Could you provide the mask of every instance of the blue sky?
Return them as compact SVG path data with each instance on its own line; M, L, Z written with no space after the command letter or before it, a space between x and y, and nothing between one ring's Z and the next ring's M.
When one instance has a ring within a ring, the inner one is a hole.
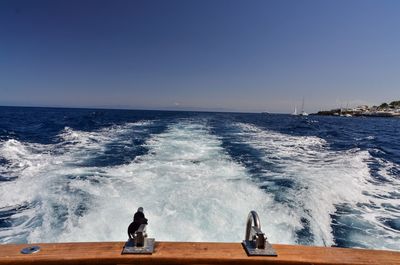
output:
M206 110L291 112L295 104L299 107L304 96L306 110L310 112L344 105L373 104L400 99L400 0L368 0L305 1L300 0L254 1L214 0L150 1L77 1L36 1L1 0L0 5L0 105L92 107L156 109L195 109Z

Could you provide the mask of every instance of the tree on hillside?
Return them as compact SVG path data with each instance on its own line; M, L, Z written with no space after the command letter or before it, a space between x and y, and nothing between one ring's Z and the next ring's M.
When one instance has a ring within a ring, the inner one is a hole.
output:
M390 108L400 108L400 101L393 101L389 104Z
M381 109L385 109L389 108L389 105L387 103L383 103L379 106L379 109L383 110Z

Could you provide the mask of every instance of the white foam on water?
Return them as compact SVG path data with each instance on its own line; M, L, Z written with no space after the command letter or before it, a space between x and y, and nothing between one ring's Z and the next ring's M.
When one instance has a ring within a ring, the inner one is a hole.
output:
M5 242L22 242L26 240L34 242L43 241L56 242L63 229L76 225L80 217L75 211L86 211L81 207L92 207L89 201L82 203L82 199L90 199L92 195L99 191L101 186L108 181L107 176L103 176L101 168L86 167L78 166L83 159L94 158L100 153L105 150L104 146L117 139L122 135L131 133L134 138L134 131L150 124L149 122L140 122L136 123L130 123L120 126L113 126L93 132L85 132L66 128L59 136L62 142L55 144L49 144L25 143L12 139L0 143L0 157L8 162L0 166L0 173L8 176L19 177L11 181L0 182L0 211L17 210L9 217L20 220L11 227L4 227L0 229L0 241ZM20 211L21 207L29 207Z
M149 234L154 236L159 240L206 241L240 241L244 235L245 220L249 211L256 208L261 214L261 219L275 224L273 231L268 231L272 241L294 241L293 233L290 229L299 225L287 214L288 210L283 207L275 208L271 198L250 181L245 168L232 161L222 148L220 140L209 133L205 123L196 124L190 121L182 121L173 125L164 133L154 136L146 143L149 153L137 158L129 164L110 167L81 167L77 162L92 151L101 151L107 142L116 140L121 132L120 128L108 128L95 132L82 132L66 128L60 136L64 142L54 145L27 144L12 140L0 143L0 153L10 162L1 171L18 177L18 179L0 184L1 194L0 206L3 210L27 204L34 206L12 216L22 215L26 217L20 224L0 230L1 242L15 242L17 235L25 234L27 242L98 241L123 240L127 238L126 230L135 210L139 206L143 206L149 219Z
M95 156L100 152L104 152L107 144L117 140L120 144L129 143L130 140L133 140L134 134L131 139L126 139L122 140L121 137L125 134L131 134L136 129L143 130L145 126L151 125L155 121L141 121L133 123L126 123L123 125L115 125L108 127L103 128L97 131L91 131L91 132L75 130L69 127L65 127L63 131L59 135L59 137L62 141L60 145L64 149L68 149L76 154L74 157L79 159L88 158Z
M253 209L258 210L263 228L272 243L296 243L296 231L302 228L301 217L308 219L317 245L332 245L333 240L330 214L335 213L335 204L350 203L357 209L356 203L398 204L397 200L390 201L386 198L374 198L373 194L387 194L398 188L398 180L388 172L394 165L380 161L385 165L380 172L391 184L372 185L368 162L372 158L368 152L355 149L341 152L330 151L326 142L316 137L297 137L264 130L248 124L238 124L242 141L261 151L265 161L272 162L280 172L263 172L271 178L283 177L295 180L298 185L292 194L286 194L294 205L275 202L273 195L260 190L259 185L272 185L271 182L255 183L247 168L231 159L222 147L222 141L210 132L206 121L182 120L169 126L167 131L153 136L145 143L150 152L134 159L128 164L106 167L86 167L79 164L82 159L94 158L103 151L108 143L129 141L126 135L145 127L148 123L114 126L93 132L84 132L66 128L59 136L62 142L58 144L44 145L8 140L0 143L0 156L10 162L0 168L0 172L12 176L19 176L14 181L0 182L0 208L4 210L31 204L29 209L12 214L12 218L21 218L20 222L12 227L0 229L0 240L5 243L25 238L28 242L119 241L128 239L126 230L137 207L143 206L149 222L148 234L158 240L197 241L239 241L243 239L245 223L248 212ZM381 206L378 211L359 207L361 214L355 217L376 225L376 231L371 231L371 236L359 238L357 233L352 239L367 242L371 247L396 249L395 243L399 233L382 227L377 217L387 216L393 218L393 214L386 213Z
M27 201L32 201L35 196L40 192L41 187L34 184L42 181L37 177L40 172L47 169L50 159L51 161L51 156L49 152L43 145L37 144L24 144L16 140L11 139L0 143L0 151L1 157L5 158L10 162L6 165L0 167L0 171L13 176L19 176L19 180L4 182L0 184L0 208L22 204ZM26 181L26 185L22 182Z
M394 174L391 172L394 168L398 172L400 172L400 165L394 163L380 158L371 158L366 161L381 165L380 166L378 173L383 180L375 181L371 181L366 189L364 194L369 198L371 205L362 206L360 216L373 226L366 231L372 236L363 240L368 240L369 245L371 248L394 249L400 250L400 185L400 180L399 175ZM382 220L391 220L397 224L395 229L389 225L385 224ZM387 206L390 206L389 211Z
M105 169L110 182L97 192L94 200L96 205L90 213L81 218L78 223L69 227L58 238L62 241L82 241L127 240L126 230L137 207L143 206L149 222L148 234L158 240L189 241L239 241L243 239L246 219L250 210L255 209L260 213L264 226L273 242L294 242L292 228L301 225L292 219L285 207L276 208L271 197L251 182L245 168L231 160L222 147L220 139L210 134L205 124L186 120L182 120L178 123L171 125L167 131L151 138L146 144L150 151L145 155L137 158L130 164Z
M293 180L298 185L292 192L285 195L295 207L291 209L295 218L299 219L303 217L311 221L311 229L314 236L314 245L334 245L331 223L331 214L335 214L336 206L343 203L349 204L359 213L353 218L358 218L373 226L371 233L361 238L354 238L360 235L355 235L351 240L357 241L374 248L400 249L399 241L400 236L398 231L391 231L383 227L377 220L381 217L388 215L392 218L400 218L400 217L386 211L382 204L391 203L398 206L398 200L384 198L378 199L370 194L386 194L398 190L400 183L399 179L381 172L385 176L390 179L390 183L376 185L373 181L368 164L372 157L368 151L363 151L355 148L347 151L332 151L324 140L313 136L292 136L259 128L249 124L240 123L236 125L242 130L239 135L244 142L263 153L262 159L273 164L277 169L263 172L270 180L283 178ZM379 208L371 210L366 206L359 206L360 203L365 205L373 204ZM393 165L385 165L382 160L383 172ZM269 180L261 185L274 185Z

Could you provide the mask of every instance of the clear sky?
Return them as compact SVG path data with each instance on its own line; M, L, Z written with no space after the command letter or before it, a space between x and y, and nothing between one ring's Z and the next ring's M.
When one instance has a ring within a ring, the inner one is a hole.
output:
M94 107L155 109L185 109L292 112L294 105L300 106L304 96L306 111L310 112L342 105L373 104L400 99L400 0L353 0L317 1L293 0L262 1L248 0L239 1L229 0L135 1L33 0L0 0L0 105Z

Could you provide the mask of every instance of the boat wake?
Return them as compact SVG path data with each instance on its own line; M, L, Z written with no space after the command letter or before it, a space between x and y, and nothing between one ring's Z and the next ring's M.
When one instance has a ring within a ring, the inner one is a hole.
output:
M181 118L167 123L155 120L112 126L89 132L66 127L57 136L57 143L41 144L9 139L0 141L0 243L102 241L122 241L127 239L126 229L137 207L143 206L149 222L148 233L160 241L239 241L243 239L245 223L248 212L254 209L259 213L263 228L272 243L279 243L398 249L400 209L398 203L400 181L396 175L400 170L398 165L373 156L367 151L355 148L344 151L331 150L329 144L316 136L293 136L268 130L248 123L224 123L214 124L205 118Z
M298 220L301 226L295 228L296 243L317 245L376 248L389 249L400 249L397 243L400 239L398 221L400 208L397 202L399 195L400 181L392 171L400 168L392 163L379 158L372 157L370 153L356 148L344 151L332 151L324 140L314 136L292 136L263 129L250 124L238 123L235 130L230 130L230 141L243 145L247 145L247 153L252 153L257 159L250 160L246 158L241 160L252 173L254 182L269 194L273 194L276 204L290 208L291 215ZM380 165L375 177L371 174L371 165Z

